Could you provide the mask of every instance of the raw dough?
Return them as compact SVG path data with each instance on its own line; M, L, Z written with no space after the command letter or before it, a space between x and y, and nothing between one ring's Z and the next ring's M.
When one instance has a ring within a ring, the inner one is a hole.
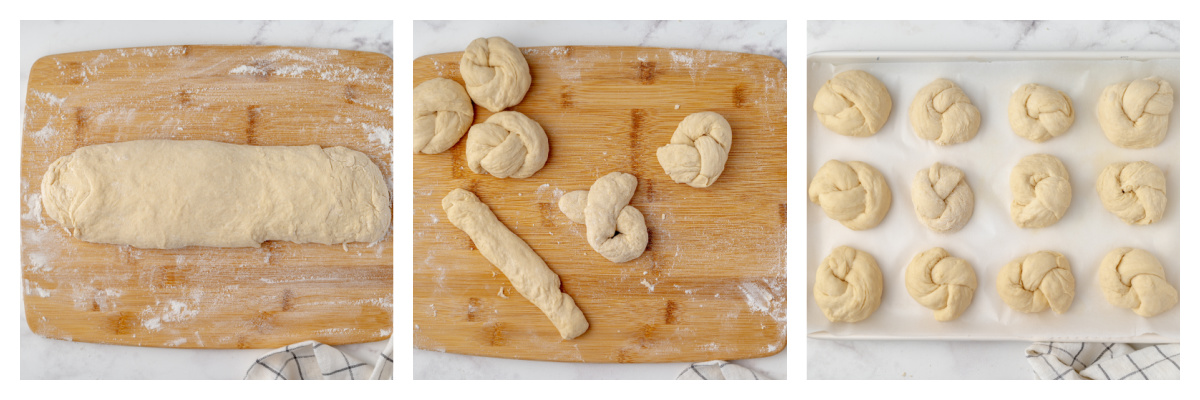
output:
M590 190L581 190L568 193L559 199L559 208L573 222L586 224L588 242L600 255L613 262L625 262L639 257L644 251L648 243L648 233L643 214L635 208L628 205L636 189L637 179L632 174L613 172L599 179L592 185Z
M473 125L469 130L466 145L466 156L469 168L475 173L490 174L498 178L526 178L531 176L543 167L548 157L548 138L539 124L521 113L513 111L495 113L483 123Z
M908 265L905 274L905 286L911 297L924 307L934 310L934 316L937 321L950 321L958 318L971 303L977 286L977 278L972 266L966 261L960 258L950 256L943 248L937 247L917 254Z
M821 206L826 215L853 230L865 230L877 226L886 215L890 207L891 199L890 189L878 170L863 162L851 161L844 163L837 160L830 160L817 171L810 185L808 193L811 201Z
M520 103L531 85L531 77L528 63L518 48L504 38L498 37L478 38L471 42L466 49L460 62L460 73L466 84L466 89L474 103L479 105L493 112L497 112Z
M1166 207L1166 179L1161 169L1145 160L1131 163L1118 162L1108 165L1101 173L1096 185L1096 190L1105 208L1128 224L1147 225L1161 220Z
M1075 292L1075 280L1067 260L1062 254L1051 251L1040 251L1016 259L1002 267L997 280L997 289L1002 300L1011 308L1017 311L1029 313L1044 311L1048 305L1056 313L1061 314L1066 312L1072 303Z
M1021 228L1040 228L1052 225L1059 221L1070 205L1072 197L1069 175L1065 167L1058 158L1045 154L1036 154L1023 157L1010 173L1010 189L1013 195L1010 211L1011 218Z
M1102 130L1111 142L1123 148L1138 149L1156 146L1164 140L1168 130L1173 103L1173 90L1170 83L1155 76L1130 82L1122 82L1109 86L1102 92L1097 105L1097 112Z
M1035 142L1040 143L1063 134L1072 126L1075 116L1072 102L1069 96L1050 87L1029 83L1018 88L1011 96L1008 111L1010 126L1017 135Z
M1102 260L1098 275L1102 291L1109 303L1115 306L1127 308L1144 317L1151 317L1172 309L1179 303L1179 291L1166 280L1164 267L1154 256L1145 250L1123 247L1109 252Z
M42 201L47 214L81 240L146 248L171 249L193 246L230 247L257 247L266 240L329 244L380 241L388 230L391 218L388 188L378 167L365 154L342 147L322 148L318 146L250 146L207 141L143 140L83 147L51 164L42 181Z
M703 188L711 186L723 171L732 142L732 132L730 126L723 116L714 112L702 112L688 115L678 126L671 139L671 143L657 149L657 158L668 175L677 183L685 183L692 187Z
M563 339L573 339L585 332L589 325L583 314L570 295L561 292L559 278L533 250L519 237L506 227L474 193L461 189L454 189L443 199L442 204L450 222L468 235L481 254L508 278L515 289L544 313L557 329Z
M912 198L918 218L924 225L937 232L947 233L959 231L973 215L974 201L973 192L966 180L965 175L960 169L949 165L935 163L932 167L918 171L912 185Z
M874 258L868 253L846 246L840 246L827 256L817 268L813 290L816 303L828 320L835 322L857 322L867 318L877 309L881 301L883 289L882 282L882 274Z
M813 108L822 124L829 129L841 135L857 137L864 137L873 135L880 130L889 117L892 105L892 100L888 91L884 84L871 74L860 70L852 70L839 73L824 84L818 92L813 102Z
M419 84L414 90L413 110L414 122L414 153L435 154L442 152L456 144L470 126L474 116L472 103L463 87L453 80L442 78L435 78Z
M952 81L945 79L937 79L918 91L910 107L909 116L914 131L918 137L933 141L939 145L947 145L965 142L975 137L980 126L980 114L978 108L973 105L963 90Z

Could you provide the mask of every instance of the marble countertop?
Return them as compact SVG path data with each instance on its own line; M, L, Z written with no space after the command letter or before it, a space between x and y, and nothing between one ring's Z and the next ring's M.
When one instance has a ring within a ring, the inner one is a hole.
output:
M782 21L772 22L614 21L500 21L494 22L472 21L414 21L413 57L463 50L470 41L479 37L502 36L521 47L575 45L640 46L730 51L769 55L787 62L786 23ZM413 349L413 378L418 379L673 379L691 364L685 363L628 364L586 364L514 360L443 353ZM772 357L734 361L770 379L787 379L786 349Z
M1045 21L955 21L899 22L877 21L855 22L811 21L806 26L807 54L824 51L905 51L928 50L959 51L1007 51L1014 50L1037 51L1115 51L1128 50L1151 51L1180 51L1179 22L1133 21L1129 22ZM1024 351L1028 342L927 341L852 341L807 339L807 378L813 379L1032 379L1034 375L1025 360ZM791 288L794 293L805 288Z
M113 48L186 44L273 45L317 47L378 52L392 56L393 23L389 21L343 21L331 22L309 21L118 21L22 21L21 26L21 93L25 93L30 68L38 58L53 54ZM149 348L70 342L43 338L31 332L26 323L22 305L20 340L20 375L22 379L240 379L257 357L266 353L267 349L241 350L205 350ZM343 351L364 361L373 363L387 341L337 347Z

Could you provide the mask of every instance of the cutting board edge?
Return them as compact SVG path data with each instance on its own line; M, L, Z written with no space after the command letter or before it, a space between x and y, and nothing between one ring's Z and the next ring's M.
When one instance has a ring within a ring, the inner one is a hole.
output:
M786 64L781 60L775 57L767 55L732 51L683 48L665 47L629 46L603 46L581 45L561 45L559 46L541 46L517 47L521 50L534 49L571 48L576 49L616 49L621 48L651 50L670 50L693 51L701 51L715 53L721 53L739 55L755 58L762 58L769 59L771 63L779 64L780 68L786 71ZM464 51L456 51L422 55L413 59L414 63L422 59L439 57L454 54L462 54Z
M660 363L687 362L692 363L710 361L721 358L715 357L693 358L668 358L650 361L623 362L612 360L590 361L583 361L576 359L548 360L528 358L506 357L501 355L461 352L447 350L428 348L424 348L414 343L413 349L426 351L484 357L528 361L539 361L602 364L637 364ZM763 358L773 356L781 352L787 348L786 334L783 334L776 349L769 351L760 353L756 353L743 357L737 359L741 360Z

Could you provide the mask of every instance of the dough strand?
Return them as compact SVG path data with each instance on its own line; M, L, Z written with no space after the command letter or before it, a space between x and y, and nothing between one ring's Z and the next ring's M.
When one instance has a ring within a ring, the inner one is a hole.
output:
M559 208L573 222L586 224L588 242L595 250L608 260L618 263L629 261L639 257L644 251L648 243L648 233L643 214L636 208L628 204L636 190L637 180L633 175L619 172L612 172L597 180L589 190L581 190L568 193L559 199Z

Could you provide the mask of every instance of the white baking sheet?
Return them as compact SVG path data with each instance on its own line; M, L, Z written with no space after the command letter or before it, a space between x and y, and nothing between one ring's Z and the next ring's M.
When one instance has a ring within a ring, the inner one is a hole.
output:
M1100 291L1096 272L1102 257L1111 250L1123 246L1142 248L1154 254L1163 263L1170 282L1179 288L1180 238L1179 53L1087 53L1021 52L983 53L843 52L812 54L808 59L807 178L809 183L818 168L830 159L865 161L881 171L893 193L892 207L880 225L867 231L852 231L824 215L819 206L807 201L808 235L807 329L810 337L848 339L1048 340L1150 342L1179 342L1180 307L1148 319L1109 304ZM1096 101L1106 85L1154 75L1168 80L1177 91L1167 140L1152 149L1128 150L1109 143L1100 129L1095 112ZM855 323L830 323L813 301L812 282L819 262L839 245L850 245L876 257L884 277L882 305L868 319ZM822 84L837 73L857 68L879 77L891 94L894 106L886 125L875 135L864 139L837 135L820 124L810 104ZM995 287L999 269L1013 258L1040 250L1054 250L1067 256L1076 279L1076 296L1070 310L1060 316L1049 310L1033 315L1014 311L1001 301ZM1074 199L1059 223L1043 229L1019 229L1009 218L1009 172L1021 157L1044 152L1060 158L1069 171ZM914 302L904 287L904 271L913 255L938 245L972 264L980 282L972 304L960 318L951 322L935 322L931 311ZM1100 170L1112 162L1146 160L1160 167L1167 176L1168 207L1163 220L1148 226L1129 226L1103 208L1094 188ZM965 143L943 147L914 136L907 113L916 91L937 78L948 78L961 86L982 114L979 135ZM910 187L916 172L936 162L951 164L963 170L976 196L974 215L960 232L940 235L923 226L915 216ZM1037 144L1013 134L1006 117L1010 94L1023 83L1046 84L1071 96L1076 110L1076 122L1065 135Z

